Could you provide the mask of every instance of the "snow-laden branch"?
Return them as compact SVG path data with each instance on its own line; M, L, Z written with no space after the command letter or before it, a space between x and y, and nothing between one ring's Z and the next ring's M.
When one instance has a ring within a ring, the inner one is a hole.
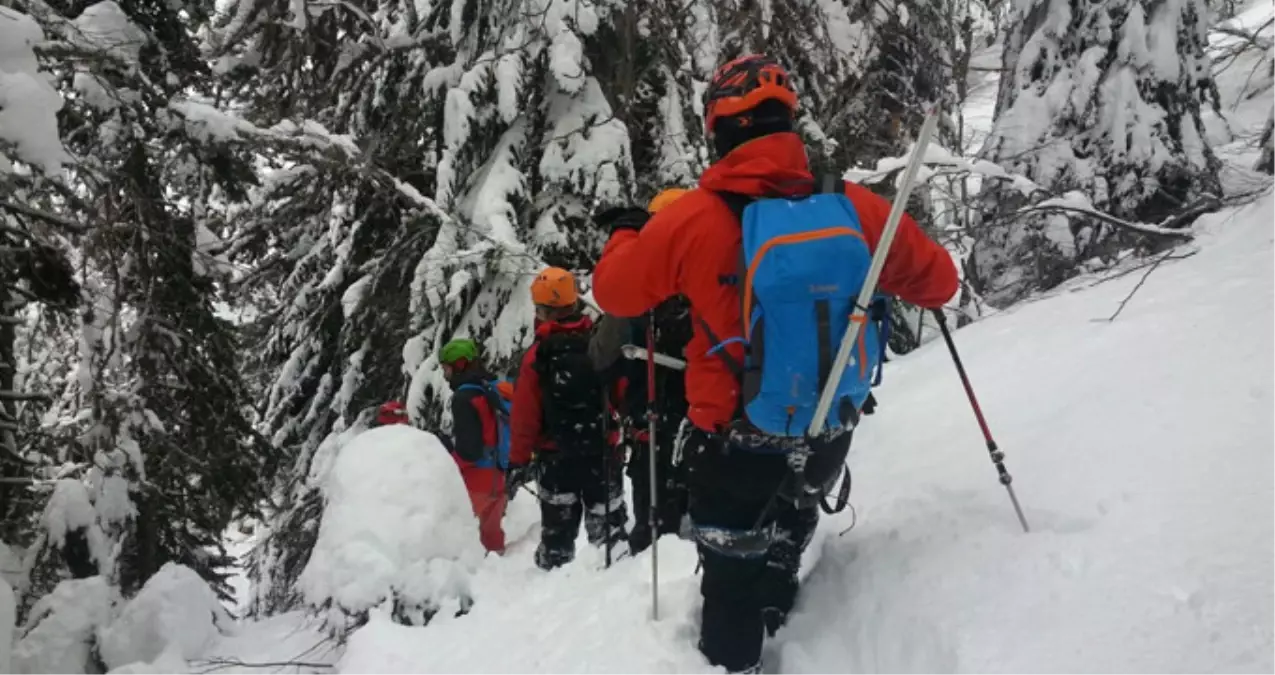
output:
M1095 218L1111 225L1149 235L1179 238L1189 240L1195 237L1189 230L1173 229L1152 225L1127 221L1096 210L1085 196L1076 190L1062 196L1049 199L1014 212L1009 217L1014 218L1037 212L1054 211L1079 214Z
M1010 219L1042 212L1065 212L1095 218L1115 227L1148 235L1192 240L1194 233L1176 226L1220 205L1216 198L1207 196L1157 225L1125 220L1098 210L1082 192L1074 190L1059 196L1050 197L1006 215ZM1025 176L1008 172L998 165L986 160L971 160L954 155L945 148L930 145L925 156L926 178L946 177L951 178L961 174L977 175L984 179L1009 182L1014 189L1027 198L1038 198L1049 193L1045 189ZM879 161L874 172L859 175L859 180L874 182L885 179L902 168L906 157L890 157ZM936 166L943 170L935 171Z
M88 230L87 226L69 219L24 205L5 200L0 202L0 207L13 213L39 219L45 222L62 228L74 234L84 234Z
M51 402L52 398L50 396L43 394L17 392L12 390L6 390L0 389L0 400L9 401L36 401Z

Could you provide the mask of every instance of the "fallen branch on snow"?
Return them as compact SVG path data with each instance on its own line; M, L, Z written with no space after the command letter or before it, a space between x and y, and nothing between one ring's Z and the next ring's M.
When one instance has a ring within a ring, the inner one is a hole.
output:
M1092 288L1106 282L1121 278L1133 272L1151 265L1157 265L1167 258L1162 257L1153 260L1145 261L1131 267L1101 278L1087 285L1083 288ZM1193 250L1181 255L1169 255L1166 260L1180 260L1192 257L1198 253L1198 250Z
M291 667L312 669L327 672L335 670L332 664L291 660L274 662L245 662L237 659L218 658L191 662L194 668L207 668L196 671L202 675L212 673L229 668L286 668Z
M1169 259L1171 252L1169 252L1164 255L1159 257L1151 266L1120 304L1116 311L1105 321L1109 322L1113 322L1136 293L1143 285L1152 272L1154 272L1165 260Z

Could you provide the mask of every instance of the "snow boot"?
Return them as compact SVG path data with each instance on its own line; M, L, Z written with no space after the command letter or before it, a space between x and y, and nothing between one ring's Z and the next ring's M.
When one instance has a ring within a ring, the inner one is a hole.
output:
M535 551L534 559L535 563L540 569L548 571L569 563L574 559L575 552L573 547L569 549L548 548L542 541Z

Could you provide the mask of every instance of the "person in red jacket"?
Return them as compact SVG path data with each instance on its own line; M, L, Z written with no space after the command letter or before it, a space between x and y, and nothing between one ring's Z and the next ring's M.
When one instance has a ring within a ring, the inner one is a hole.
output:
M750 54L719 67L706 93L706 128L718 158L700 177L699 187L650 217L638 208L608 216L612 234L594 271L594 298L605 312L635 317L678 293L689 300L696 330L687 349L688 416L696 428L683 448L690 471L691 515L703 564L701 650L709 662L733 672L757 671L764 637L783 624L796 599L798 565L818 521L818 507L808 501L779 493L791 472L784 454L756 452L725 439L725 426L735 420L741 385L728 363L744 363L744 346L735 341L716 346L709 333L722 337L743 335L738 269L741 252L741 225L724 192L745 197L797 197L817 192L801 138L793 132L797 97L783 68L770 57ZM950 255L926 236L911 218L903 217L879 280L879 290L928 309L940 306L957 291L958 277ZM845 193L857 213L867 246L875 251L892 205L860 185L845 183ZM828 440L828 452L846 453L850 433ZM713 532L745 532L758 537L714 539Z
M475 516L479 519L480 542L488 551L503 554L505 547L505 535L502 528L502 521L507 505L507 495L504 475L497 461L499 442L499 422L492 404L492 396L498 395L490 384L491 377L482 363L476 343L468 339L457 339L449 342L440 351L439 360L453 393L451 404L453 435L452 452L468 491Z
M511 416L510 483L513 490L528 480L533 459L539 470L538 480L542 525L535 561L543 569L551 569L572 561L582 516L590 544L609 547L625 539L627 517L619 475L621 463L607 439L605 398L602 378L595 370L588 353L592 322L582 312L574 277L566 270L551 267L541 272L530 287L538 321L534 343L523 356L516 382Z

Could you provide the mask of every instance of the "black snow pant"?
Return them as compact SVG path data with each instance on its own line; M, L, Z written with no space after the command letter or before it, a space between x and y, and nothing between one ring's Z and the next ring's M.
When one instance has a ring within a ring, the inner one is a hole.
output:
M542 528L541 541L535 555L535 563L543 569L551 569L570 562L574 558L576 541L583 516L587 537L590 544L601 546L610 541L612 546L625 540L627 516L620 477L621 461L617 455L610 463L611 476L606 475L607 462L601 453L594 455L555 456L552 452L540 453L539 490Z
M684 474L685 462L675 466L674 450L678 434L677 424L672 420L657 425L657 462L655 479L657 488L655 514L658 532L656 536L679 532L683 517L687 513L688 497ZM652 540L651 521L651 490L650 442L642 437L630 441L631 452L628 463L627 472L632 484L632 495L635 523L629 537L630 550L635 554L650 546Z
M790 472L785 455L761 454L729 446L720 437L695 430L684 448L689 467L690 513L703 569L701 592L703 598L700 649L710 663L732 672L758 672L765 635L773 635L784 623L796 600L801 555L812 539L819 517L818 501L800 504L786 496Z

